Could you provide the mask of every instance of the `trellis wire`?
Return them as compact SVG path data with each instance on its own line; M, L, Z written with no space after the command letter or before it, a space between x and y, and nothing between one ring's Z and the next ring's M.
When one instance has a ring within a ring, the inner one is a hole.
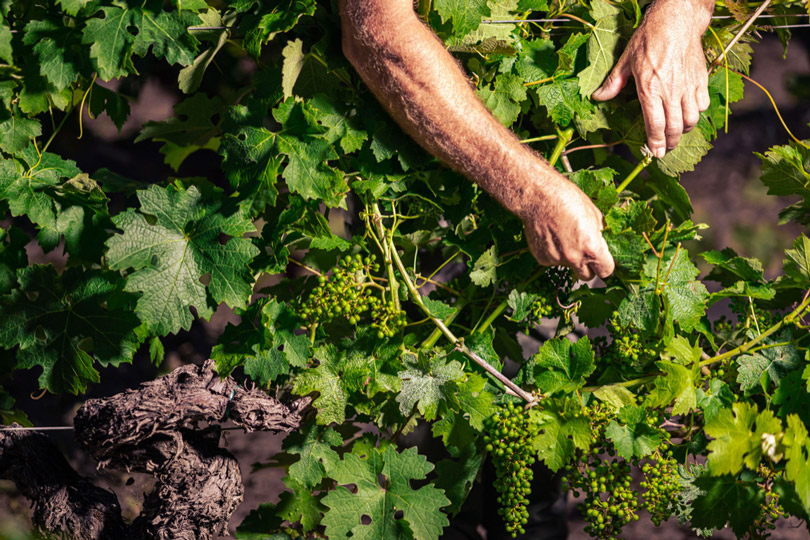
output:
M538 22L542 23L551 22L571 22L571 20L566 18L542 18L540 19L523 19L501 20L483 20L482 24L515 24L527 22ZM797 14L783 15L767 14L758 16L759 19L766 18L785 18L785 19L793 17L808 17L810 14ZM713 20L720 19L725 19L734 18L730 15L716 15L711 17ZM780 26L780 28L785 27L795 27L792 25L787 26Z
M33 427L16 427L4 426L0 428L0 432L13 431L65 431L72 430L75 428L72 426L55 426Z

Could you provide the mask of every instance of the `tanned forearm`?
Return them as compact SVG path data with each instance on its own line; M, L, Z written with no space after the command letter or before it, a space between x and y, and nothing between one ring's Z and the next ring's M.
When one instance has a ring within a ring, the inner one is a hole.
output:
M519 215L523 212L529 193L545 182L556 181L553 169L530 150L520 144L512 133L496 120L476 97L469 83L456 63L440 42L415 14L410 0L386 0L390 6L379 7L380 2L343 0L342 4L344 51L379 100L401 127L431 153L450 166L471 178L509 209Z
M581 277L605 276L612 272L613 262L600 234L602 215L581 192L538 155L520 143L514 135L494 118L477 98L463 72L436 37L416 16L411 0L340 0L344 53L380 102L403 129L426 149L454 169L466 175L525 222L530 249L542 264L570 264Z

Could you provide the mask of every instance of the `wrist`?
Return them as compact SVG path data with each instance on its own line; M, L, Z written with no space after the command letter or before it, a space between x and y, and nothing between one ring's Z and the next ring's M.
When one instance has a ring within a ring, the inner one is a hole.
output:
M521 169L521 177L512 184L516 187L513 205L504 205L524 222L535 221L540 213L546 213L543 209L549 201L553 201L557 192L562 188L561 184L568 181L559 172L538 156L532 155L532 162Z
M658 12L667 12L662 21L658 21L658 24L671 25L679 19L683 22L686 27L694 30L696 35L701 37L711 23L711 19L714 9L715 4L714 0L655 0L650 6L645 17L645 22L651 16Z

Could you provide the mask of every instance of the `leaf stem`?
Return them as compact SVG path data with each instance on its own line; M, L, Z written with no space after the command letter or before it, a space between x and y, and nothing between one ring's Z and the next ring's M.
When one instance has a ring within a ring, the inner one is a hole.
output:
M41 151L44 153L49 147L52 142L55 138L58 133L59 133L66 122L68 117L69 117L73 110L73 108L69 109L71 110L66 111L61 121L55 128L49 138L46 142Z
M543 135L545 136L540 136L527 139L520 140L519 143L525 144L535 142L545 141L557 139L557 135Z
M320 272L291 257L287 257L288 262L298 266L318 276L324 275Z
M524 83L524 87L528 87L532 86L539 85L554 81L554 77L552 76L541 79Z
M559 132L557 142L548 161L551 166L555 166L556 163L566 146L570 141L572 137L574 132L573 128L567 128L566 130Z

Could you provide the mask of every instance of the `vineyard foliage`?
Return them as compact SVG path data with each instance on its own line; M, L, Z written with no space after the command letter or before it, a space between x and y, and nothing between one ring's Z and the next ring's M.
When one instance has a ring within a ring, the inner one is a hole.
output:
M0 348L4 371L34 369L48 392L80 394L99 381L99 368L130 362L141 347L160 363L163 337L186 330L224 304L242 318L226 328L211 354L221 375L237 374L272 392L314 396L314 413L273 461L287 470L280 502L259 507L239 529L243 538L438 538L475 483L485 454L510 452L562 472L573 490L587 494L583 509L592 536L613 539L645 507L656 522L675 516L704 535L729 525L738 537L761 538L780 514L807 519L810 508L810 372L807 314L810 307L810 238L802 234L785 254L783 275L768 280L761 262L729 250L702 251L689 197L679 182L723 135L730 105L742 98L757 22L733 46L725 61L714 62L756 7L741 1L718 2L715 21L704 39L712 105L676 149L658 161L643 156L644 122L633 90L606 104L590 101L642 17L643 0L484 0L420 2L420 13L466 70L478 95L494 115L586 192L607 217L605 235L618 267L605 284L575 286L569 270L540 268L527 249L521 223L470 182L434 160L395 126L342 55L336 1L314 0L143 0L4 0L0 4L0 230ZM128 178L126 170L81 170L69 154L50 151L58 132L86 112L124 126L141 79L158 70L176 77L179 100L170 119L143 124L135 141L158 141L167 174L146 184ZM786 139L786 144L762 151L762 180L771 195L799 196L779 220L810 224L810 146ZM421 422L447 450L437 463L396 442ZM506 483L503 513L519 532L524 483ZM806 1L775 1L767 10L776 26L810 9ZM46 252L65 253L66 268L29 263L25 246L33 240ZM510 372L532 401L530 408L480 365ZM189 163L215 155L222 166L207 178L183 176ZM3 423L25 418L3 391L0 404ZM543 339L538 353L524 357L524 335ZM630 465L644 471L639 494L628 482ZM734 315L714 320L708 309L722 303ZM521 425L510 451L502 435ZM494 23L543 17L561 21ZM696 260L712 269L701 276ZM790 31L776 30L786 45Z

